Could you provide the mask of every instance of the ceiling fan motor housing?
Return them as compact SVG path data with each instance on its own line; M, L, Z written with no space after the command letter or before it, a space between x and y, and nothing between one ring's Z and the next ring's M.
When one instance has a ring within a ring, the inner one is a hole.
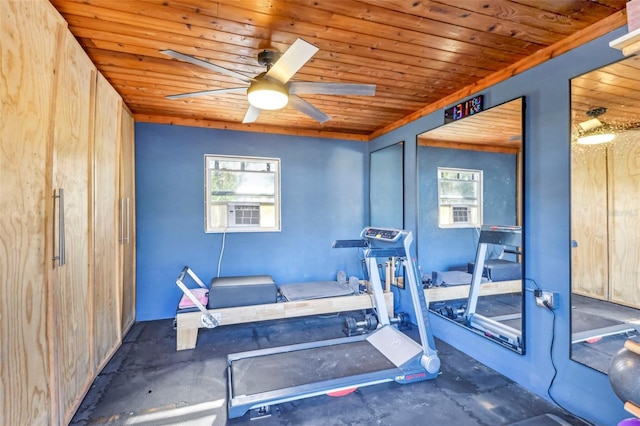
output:
M258 54L258 62L261 66L265 66L267 68L267 72L280 57L282 55L278 52L273 50L265 50Z
M590 117L597 117L603 114L607 111L607 108L605 107L599 107L590 110L586 112L586 115Z

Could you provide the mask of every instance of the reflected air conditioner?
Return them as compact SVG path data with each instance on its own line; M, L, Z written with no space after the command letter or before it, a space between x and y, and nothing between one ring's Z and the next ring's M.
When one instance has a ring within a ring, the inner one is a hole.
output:
M450 211L451 213L450 220L451 218L451 223L456 224L460 224L471 223L472 218L471 215L471 208L468 206L452 206Z
M260 205L256 203L228 203L228 227L260 226L261 221L260 212Z

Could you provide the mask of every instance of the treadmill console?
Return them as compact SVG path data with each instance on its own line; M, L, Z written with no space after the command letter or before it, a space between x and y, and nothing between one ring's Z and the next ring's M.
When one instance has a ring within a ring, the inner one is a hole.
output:
M391 242L397 242L401 235L401 231L396 229L382 228L377 228L367 227L363 230L362 235L363 237L368 239L384 241Z

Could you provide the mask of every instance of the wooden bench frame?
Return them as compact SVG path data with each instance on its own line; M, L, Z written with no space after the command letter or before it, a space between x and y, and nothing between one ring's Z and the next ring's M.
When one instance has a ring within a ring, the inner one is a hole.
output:
M465 285L434 287L425 289L425 296L428 303L442 301L469 298L470 284ZM481 284L479 296L483 296L523 292L523 284L522 280L509 280L507 281L486 282Z
M237 307L212 309L208 310L218 322L220 326L269 320L289 318L350 311L365 309L371 309L373 305L373 295L366 293L358 295L326 298L301 301L295 301ZM198 311L179 313L176 316L177 340L177 351L195 348L199 329L204 327L201 322L202 312ZM388 312L394 313L393 293L384 293L385 301Z

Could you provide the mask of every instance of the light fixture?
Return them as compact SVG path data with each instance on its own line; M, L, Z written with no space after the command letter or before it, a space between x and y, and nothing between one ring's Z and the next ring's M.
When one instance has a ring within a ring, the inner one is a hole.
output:
M593 145L611 142L616 136L612 127L608 124L601 122L597 117L607 112L607 107L598 107L586 112L586 115L593 118L579 123L580 130L577 142L578 144L587 145Z
M586 134L578 137L577 143L584 145L592 145L610 142L615 138L615 133L605 132L603 133L596 133Z
M284 108L288 102L288 92L285 86L279 82L265 79L262 73L253 81L247 91L248 100L251 105L262 110L276 110Z
M598 123L601 125L589 129L585 129L579 132L577 140L577 143L583 145L593 145L611 142L616 136L616 129L612 126L606 123Z

